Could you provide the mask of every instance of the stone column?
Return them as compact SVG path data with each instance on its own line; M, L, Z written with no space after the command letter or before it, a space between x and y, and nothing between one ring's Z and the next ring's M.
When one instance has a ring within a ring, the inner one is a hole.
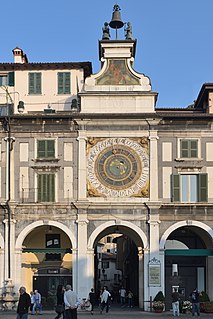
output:
M87 141L86 135L86 131L79 131L79 136L77 139L79 143L78 163L78 200L86 200L87 196L87 177L86 175L87 171L86 166L86 139Z
M77 258L78 252L77 248L72 248L72 286L74 291L78 293L78 275Z
M158 141L157 131L153 130L153 132L151 129L149 137L150 143L150 201L158 201L158 195L159 197L158 190L158 145L157 141Z
M144 267L143 260L144 262L143 256L143 252L141 247L139 247L138 250L138 254L139 270L139 279L138 277L139 283L139 307L142 308L144 307L143 303L144 299L144 284L143 286L144 278Z
M26 286L26 283L22 281L22 266L21 268L22 260L22 247L18 248L14 251L15 257L14 268L16 271L14 273L14 280L15 288L14 286L15 292L18 292L18 290L20 287L21 286Z
M149 250L148 248L144 248L144 276L143 281L144 279L144 309L145 311L149 311L149 303L148 303L150 296L149 288L148 277L148 270L149 254ZM140 307L142 306L140 305L139 305Z
M149 222L148 220L149 226L149 246L150 250L149 255L149 261L157 260L156 261L156 263L159 263L161 268L160 268L161 271L160 286L155 287L150 286L149 288L150 296L155 297L156 293L160 290L164 291L163 289L164 285L162 276L162 272L165 270L161 267L164 266L161 264L159 246L160 237L159 232L160 219L159 218L159 210L161 203L159 202L150 203L152 202L148 203L147 204L147 205L149 209Z
M88 249L87 252L87 268L88 284L89 290L88 290L89 292L92 287L93 289L95 285L94 278L95 280L94 275L94 249Z
M0 266L1 264L0 269L0 282L1 284L0 289L1 287L2 289L2 284L4 281L5 276L4 275L4 270L5 272L4 265L4 249L1 248L0 251ZM0 290L0 294L2 293L1 288Z
M206 290L207 288L207 292L209 296L210 300L213 300L213 289L212 285L213 279L213 271L212 273L213 265L213 256L208 256L207 259L207 267L206 271L207 285Z
M77 255L77 277L78 275L77 291L80 298L87 298L87 297L89 290L88 279L87 266L88 268L87 259L87 223L88 225L87 215L83 209L80 209L79 211L77 223L78 227L78 236L77 241L78 245L77 250L78 248Z

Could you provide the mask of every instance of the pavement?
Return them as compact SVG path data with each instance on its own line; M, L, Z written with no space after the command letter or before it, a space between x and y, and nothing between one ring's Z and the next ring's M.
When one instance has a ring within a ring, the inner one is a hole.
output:
M93 315L87 311L78 311L78 319L134 319L155 319L160 318L173 319L172 312L155 313L153 312L144 312L137 308L130 309L126 308L121 309L112 307L108 313L103 312L101 315L98 308L95 309ZM40 315L33 315L29 314L28 319L53 319L56 317L56 313L53 311L45 311ZM12 311L0 311L0 319L16 319L16 312ZM207 314L201 313L200 318L211 319L213 318L213 314ZM180 314L179 319L188 319L193 316L190 314Z

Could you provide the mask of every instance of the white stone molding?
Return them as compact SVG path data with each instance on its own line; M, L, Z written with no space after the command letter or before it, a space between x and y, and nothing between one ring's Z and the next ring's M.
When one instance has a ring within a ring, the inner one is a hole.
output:
M86 135L86 131L79 131L79 135L77 139L77 140L79 143L78 165L78 200L86 200L87 194L87 184L86 179L87 181L87 175L86 150L86 142L87 138Z
M165 244L168 237L173 231L179 228L184 226L188 226L190 224L190 226L195 226L204 230L210 235L213 240L213 229L207 225L201 222L193 220L192 221L191 219L189 224L189 221L182 221L175 223L166 230L163 234L160 239L160 250L164 250L165 248Z
M93 249L94 244L97 237L102 231L111 226L117 225L115 220L111 220L113 221L109 221L102 224L95 229L90 236L88 242L88 247L89 249ZM119 225L125 226L125 227L129 228L137 234L141 240L144 248L147 248L148 244L147 238L145 234L139 227L132 223L127 221L121 220L123 221L119 221Z
M150 201L158 201L158 139L159 139L157 131L150 131L150 137L149 135L150 145L150 186L151 184L150 191Z

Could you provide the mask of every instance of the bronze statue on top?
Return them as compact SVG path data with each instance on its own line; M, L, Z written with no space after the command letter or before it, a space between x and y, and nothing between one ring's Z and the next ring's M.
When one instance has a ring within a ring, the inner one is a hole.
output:
M124 29L126 33L125 34L125 39L128 40L132 40L132 27L130 23L131 22L127 22L127 27Z
M105 21L104 26L102 29L103 33L102 38L102 40L109 40L110 38L109 25L107 21L106 23Z

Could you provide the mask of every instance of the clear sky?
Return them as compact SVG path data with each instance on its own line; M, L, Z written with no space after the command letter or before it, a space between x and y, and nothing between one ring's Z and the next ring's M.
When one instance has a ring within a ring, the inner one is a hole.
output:
M137 45L134 69L150 77L153 91L159 92L157 107L186 107L196 99L203 82L213 82L213 0L117 0L121 9L121 17L124 22L131 22L133 30L133 38L137 39ZM13 62L12 49L18 46L27 54L29 62L63 62L92 61L94 74L100 70L100 64L98 54L98 41L102 36L102 27L105 21L110 22L112 15L112 10L116 0L12 0L2 1L0 7L1 32L0 37L0 62ZM119 29L119 39L124 39L124 31ZM111 39L115 39L115 30L111 29Z

